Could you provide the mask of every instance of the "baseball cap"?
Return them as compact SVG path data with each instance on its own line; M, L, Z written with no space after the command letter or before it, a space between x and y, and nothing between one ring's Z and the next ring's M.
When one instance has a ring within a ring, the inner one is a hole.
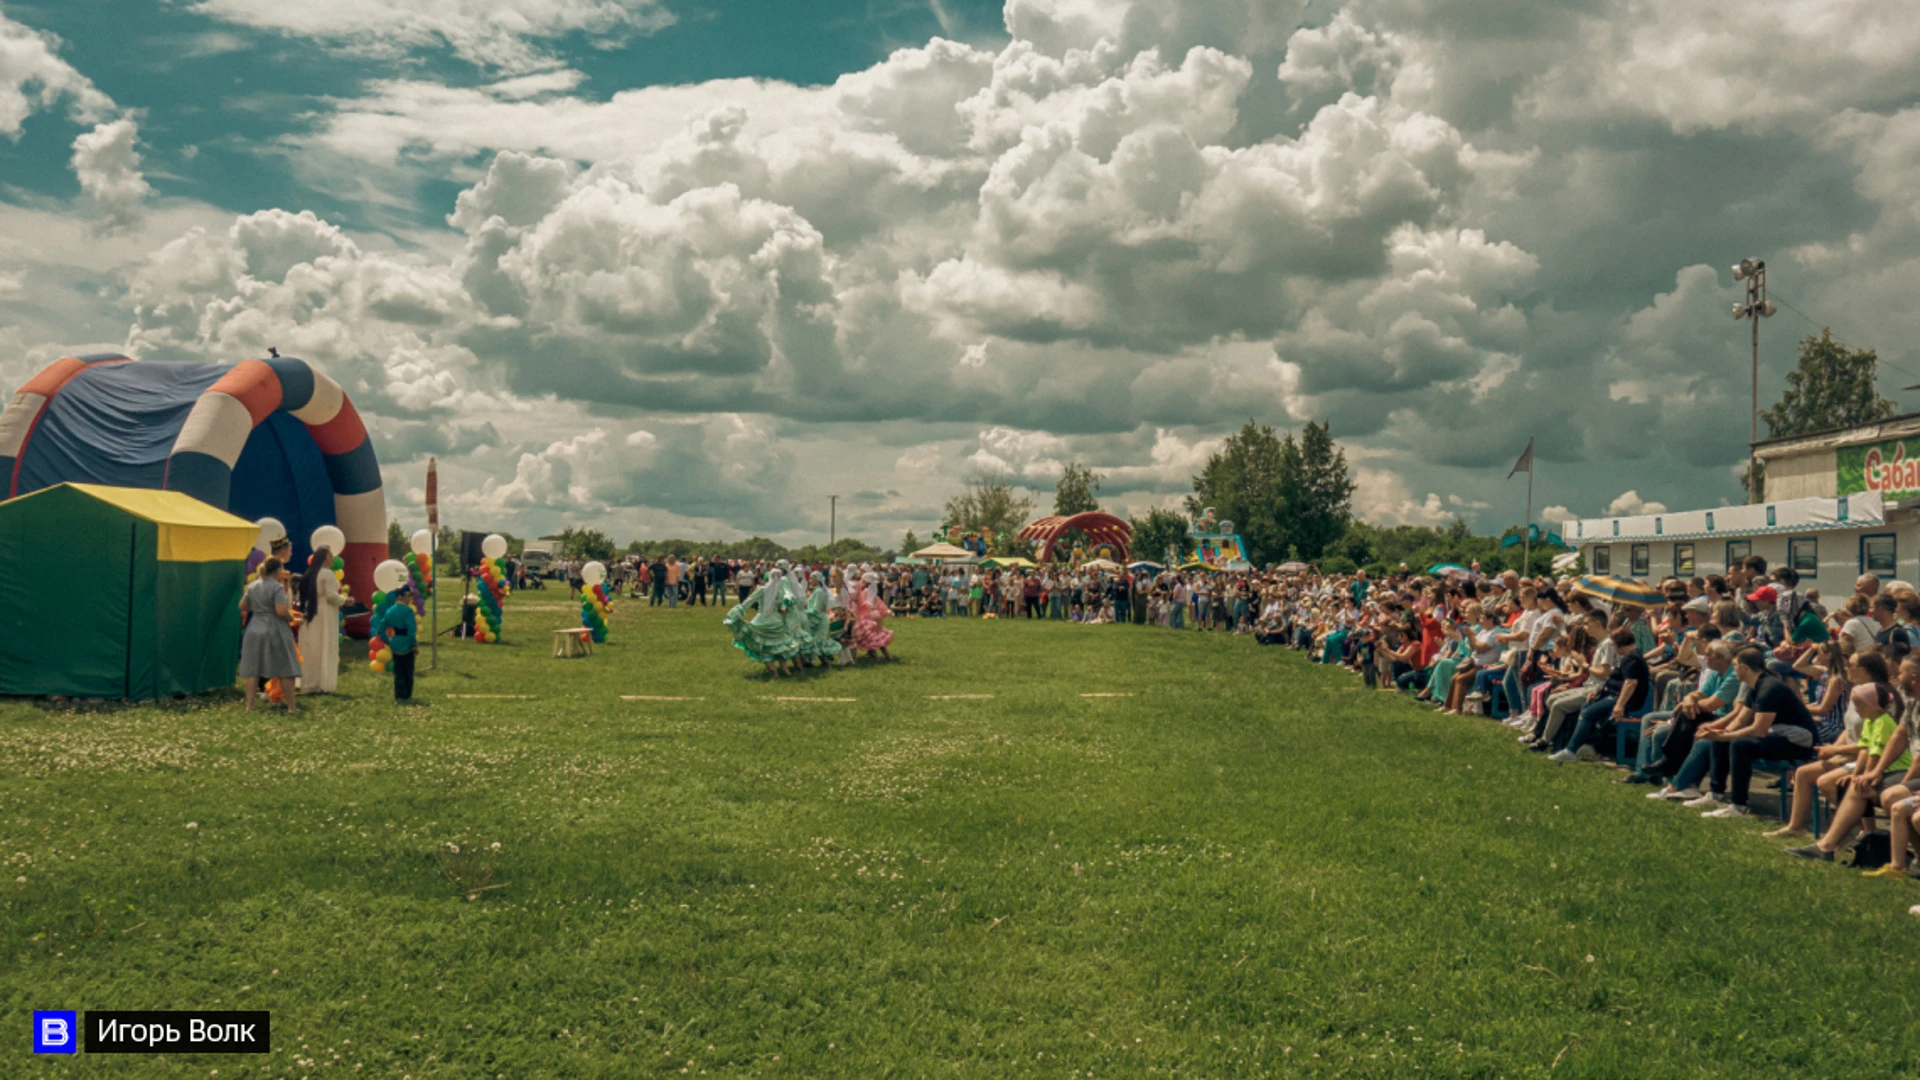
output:
M1763 585L1747 595L1747 601L1755 603L1778 603L1778 592L1772 585Z
M1711 614L1711 603L1705 595L1688 600L1683 607L1683 611L1696 612L1707 614Z

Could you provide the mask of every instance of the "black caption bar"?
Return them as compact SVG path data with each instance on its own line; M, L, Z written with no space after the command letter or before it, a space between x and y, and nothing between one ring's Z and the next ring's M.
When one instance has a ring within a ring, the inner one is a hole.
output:
M164 1053L268 1053L270 1049L270 1012L259 1011L88 1011L85 1015L84 1047L87 1053L157 1054Z

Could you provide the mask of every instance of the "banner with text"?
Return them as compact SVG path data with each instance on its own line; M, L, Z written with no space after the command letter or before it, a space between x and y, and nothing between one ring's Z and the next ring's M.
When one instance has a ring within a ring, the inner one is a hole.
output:
M1836 494L1841 496L1864 492L1877 492L1890 499L1920 494L1920 440L1892 440L1839 448L1836 452Z

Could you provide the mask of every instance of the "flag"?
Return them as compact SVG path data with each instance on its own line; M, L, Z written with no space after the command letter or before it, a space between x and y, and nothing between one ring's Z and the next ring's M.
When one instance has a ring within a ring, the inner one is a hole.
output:
M1534 441L1531 436L1527 447L1510 471L1508 479L1519 472L1524 471L1532 473L1533 469L1533 449Z
M435 458L430 455L427 469L425 491L425 505L428 527L437 536L439 527L437 481L437 463Z

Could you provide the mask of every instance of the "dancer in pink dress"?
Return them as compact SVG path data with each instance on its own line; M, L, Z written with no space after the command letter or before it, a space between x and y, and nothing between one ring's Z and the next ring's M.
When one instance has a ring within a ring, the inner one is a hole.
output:
M888 613L886 603L878 594L879 575L868 571L851 590L854 621L851 630L851 642L853 650L892 661L888 648L894 633L883 626Z

